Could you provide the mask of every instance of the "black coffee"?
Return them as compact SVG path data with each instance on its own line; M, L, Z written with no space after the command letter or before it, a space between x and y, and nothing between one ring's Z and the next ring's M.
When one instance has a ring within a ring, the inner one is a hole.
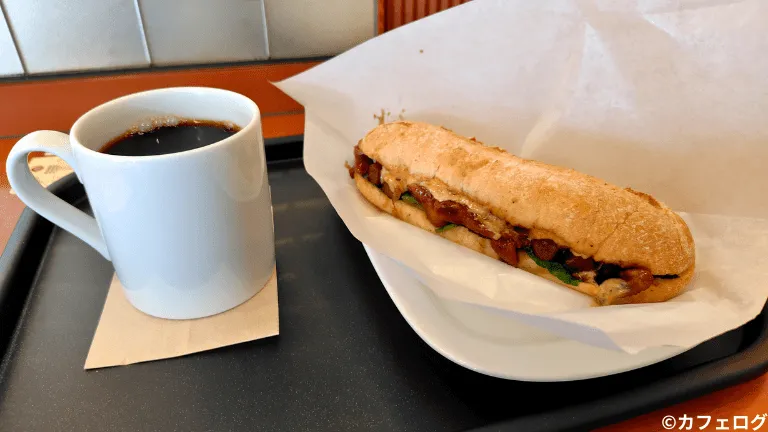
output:
M108 154L130 156L146 156L168 154L186 151L210 145L222 140L234 134L240 130L239 126L219 122L202 120L185 120L173 125L163 125L147 131L129 131L106 144L98 151Z

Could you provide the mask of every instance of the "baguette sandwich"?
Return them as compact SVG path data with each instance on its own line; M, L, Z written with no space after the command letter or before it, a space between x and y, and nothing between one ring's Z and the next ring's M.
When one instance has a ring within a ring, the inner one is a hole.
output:
M347 166L358 190L371 204L395 217L461 245L592 297L598 305L663 302L677 296L691 280L695 263L694 241L685 222L675 213L649 195L609 184L597 178L568 169L517 157L507 152L458 135L444 128L424 123L399 121L374 127L354 148L354 166Z

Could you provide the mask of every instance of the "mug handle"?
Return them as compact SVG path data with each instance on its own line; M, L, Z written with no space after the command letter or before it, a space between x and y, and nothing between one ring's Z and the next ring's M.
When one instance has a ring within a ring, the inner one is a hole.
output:
M26 205L46 219L75 235L98 251L105 259L110 260L109 254L104 240L96 220L92 217L61 199L42 186L33 176L28 165L28 154L32 152L46 152L54 154L63 160L76 171L76 175L81 178L77 170L68 135L60 132L52 131L38 131L29 134L20 139L11 150L6 163L6 170L9 182L16 194Z

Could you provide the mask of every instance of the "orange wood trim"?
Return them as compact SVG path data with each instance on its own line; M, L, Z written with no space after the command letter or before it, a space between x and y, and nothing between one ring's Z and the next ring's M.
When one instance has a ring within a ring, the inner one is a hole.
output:
M295 114L290 114L270 116L264 116L262 119L262 125L264 138L273 138L300 135L304 134L304 122L305 118L304 113L297 113Z
M5 171L5 162L11 148L18 138L7 138L5 139L0 139L0 161L3 163L0 167L0 252L4 250L6 244L25 206L16 196L10 194L10 188Z
M9 186L6 175L6 161L11 148L18 140L18 138L2 138L0 141L0 160L3 162L0 166L0 189L5 188L9 188Z
M97 105L124 95L145 90L177 86L204 86L228 89L248 96L258 104L263 114L293 112L302 111L302 106L269 83L289 77L315 66L320 62L297 62L276 64L231 66L199 69L131 73L118 75L91 77L76 77L0 84L0 136L11 136L22 135L35 130L46 129L67 131L78 117Z

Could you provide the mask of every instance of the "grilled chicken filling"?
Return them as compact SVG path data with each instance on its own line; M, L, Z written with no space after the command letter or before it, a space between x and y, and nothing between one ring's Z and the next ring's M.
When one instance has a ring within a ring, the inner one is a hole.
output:
M488 209L466 197L454 192L437 179L428 179L409 184L407 173L390 173L355 146L355 165L349 168L351 178L357 173L382 190L393 201L402 200L423 209L429 222L440 232L461 225L476 234L490 240L492 248L503 262L516 267L519 261L518 253L522 250L529 254L536 262L565 283L576 284L583 282L599 285L599 302L609 303L616 298L634 295L650 287L656 278L663 279L677 278L677 275L653 275L650 270L640 267L623 268L614 264L596 261L591 257L586 257L575 254L568 248L557 244L554 240L542 238L530 239L528 229L512 225L491 213ZM569 275L571 279L563 280Z

